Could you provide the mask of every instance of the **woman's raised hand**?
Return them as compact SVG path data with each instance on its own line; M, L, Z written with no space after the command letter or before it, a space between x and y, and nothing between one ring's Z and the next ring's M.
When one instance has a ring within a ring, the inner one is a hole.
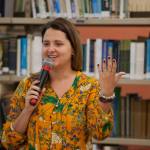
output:
M27 91L25 99L25 108L24 109L29 112L32 113L33 111L37 106L40 100L46 89L47 88L43 88L42 90L37 86L35 85L40 82L39 80L35 80L32 84L28 91ZM30 102L31 99L37 99L37 104L34 106L31 105ZM40 94L37 92L38 90L40 93Z
M101 91L102 95L107 96L112 96L114 91L114 89L119 80L122 75L125 75L125 72L119 72L116 77L116 74L117 64L115 59L114 58L112 62L111 57L112 56L108 56L108 67L106 67L106 61L104 58L102 66L102 70L101 71L101 67L98 63L97 67L98 65L99 78L101 89Z

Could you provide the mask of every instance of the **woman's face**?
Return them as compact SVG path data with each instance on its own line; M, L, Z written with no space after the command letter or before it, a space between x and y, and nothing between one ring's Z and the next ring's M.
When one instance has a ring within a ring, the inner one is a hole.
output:
M43 55L43 59L49 58L50 59L53 61L53 68L55 69L65 67L71 67L71 55L73 54L73 50L70 41L66 38L66 34L63 32L59 30L55 30L51 28L49 29L47 29L43 38L42 51Z

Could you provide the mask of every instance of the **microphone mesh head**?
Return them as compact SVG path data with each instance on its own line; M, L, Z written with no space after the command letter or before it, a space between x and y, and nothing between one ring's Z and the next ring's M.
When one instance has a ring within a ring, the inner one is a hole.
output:
M51 59L47 58L45 60L44 58L42 65L48 66L48 67L52 68L53 66L53 61Z

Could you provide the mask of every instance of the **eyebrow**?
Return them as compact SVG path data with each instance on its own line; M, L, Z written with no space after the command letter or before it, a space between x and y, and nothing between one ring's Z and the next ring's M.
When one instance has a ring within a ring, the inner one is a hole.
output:
M64 41L58 40L54 40L54 42L62 42ZM50 42L47 40L43 40L43 42Z

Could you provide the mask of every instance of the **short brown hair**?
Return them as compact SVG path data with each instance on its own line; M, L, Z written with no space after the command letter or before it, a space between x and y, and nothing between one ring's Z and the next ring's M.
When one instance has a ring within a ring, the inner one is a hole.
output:
M71 61L71 66L73 70L78 71L82 71L82 65L83 59L81 38L77 29L74 24L71 23L71 22L64 18L57 18L52 21L50 21L44 25L42 32L42 41L43 43L43 38L45 33L47 30L48 29L53 28L51 29L59 30L65 33L66 35L66 37L70 42L74 52L74 56ZM31 80L34 75L39 76L40 72L38 73L31 74ZM38 79L37 76L36 78Z

